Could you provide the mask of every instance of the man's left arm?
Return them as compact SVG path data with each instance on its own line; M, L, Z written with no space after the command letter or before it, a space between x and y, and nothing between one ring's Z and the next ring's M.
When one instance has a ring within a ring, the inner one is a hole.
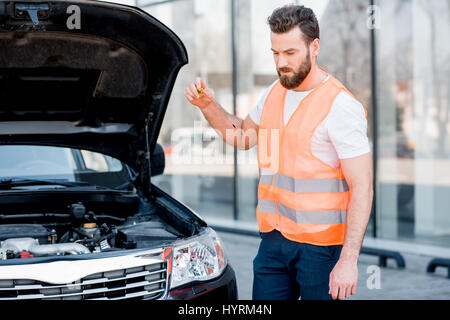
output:
M338 261L330 274L329 291L333 299L344 299L356 293L356 289L358 277L357 261L364 236L369 219L371 210L373 195L373 174L372 159L371 152L354 158L341 159L342 170L348 185L351 194L346 219L347 227L343 247Z

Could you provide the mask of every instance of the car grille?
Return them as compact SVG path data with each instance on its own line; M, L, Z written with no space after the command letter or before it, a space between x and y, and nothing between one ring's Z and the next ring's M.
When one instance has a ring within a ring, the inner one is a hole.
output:
M161 262L143 266L97 273L89 275L75 282L68 284L52 284L28 279L0 280L0 300L15 300L32 299L55 300L116 300L136 298L137 299L157 299L165 294L166 289L167 271L167 262Z

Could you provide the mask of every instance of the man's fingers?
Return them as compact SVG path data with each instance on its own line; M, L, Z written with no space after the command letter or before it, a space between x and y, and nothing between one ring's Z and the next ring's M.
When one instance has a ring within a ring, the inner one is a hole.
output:
M337 285L332 281L330 283L330 292L329 292L331 295L333 299L337 299L338 298L339 290L339 286Z
M197 89L194 84L191 84L189 87L192 95L196 98L199 98L199 92L198 94Z
M346 295L346 289L345 285L340 285L339 290L338 299L340 300L344 300Z
M185 92L186 90L186 94L191 95L189 96L193 97L193 93L190 88L191 87L186 87Z
M351 295L357 294L356 293L357 284L353 284L352 288L351 289Z
M351 294L351 286L347 286L345 289L345 298L349 298Z
M356 290L357 289L351 286L347 286L344 284L338 284L331 280L329 284L330 288L329 293L335 301L336 299L343 300L346 298L349 298Z
M335 300L339 298L339 286L337 286L335 285L332 291L332 295L331 293L333 299Z
M197 77L194 82L188 85L185 89L185 96L191 104L195 105L199 107L203 107L209 103L214 99L214 94L212 90L207 87L205 83L201 78Z
M209 89L205 82L204 83L203 79L200 78L200 82L202 87L204 88L208 88Z
M344 299L348 298L356 292L356 286L354 285L345 285L343 284L339 286L337 298L340 300L344 300Z
M202 82L200 78L197 78L196 81L196 85L195 83L197 94L198 92L200 98L201 97L206 93L206 88L203 84L202 86Z
M185 94L186 98L190 101L194 99L194 97L190 89L188 88L185 89Z
M328 294L332 295L333 284L332 279L332 275L330 275L329 286L329 290Z
M203 82L203 85L202 83L202 79L198 77L197 77L195 81L196 87L199 88L203 88L205 87Z
M345 287L341 285L338 285L337 288L338 288L337 293L337 299L341 300L345 299Z
M210 98L213 98L214 94L212 90L208 87L204 81L204 80L199 77L197 77L195 81L195 86L197 88L195 89L200 88L203 90L204 94Z
M206 89L207 87L207 86L203 79L199 77L196 77L195 82L197 88L201 88Z

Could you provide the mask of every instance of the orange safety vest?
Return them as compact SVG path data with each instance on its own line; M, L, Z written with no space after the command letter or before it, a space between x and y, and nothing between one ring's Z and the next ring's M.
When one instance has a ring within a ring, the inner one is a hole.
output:
M337 169L319 159L312 154L311 147L311 140L315 130L328 114L336 97L343 91L352 94L336 79L329 74L329 78L318 86L303 99L285 126L284 121L284 104L287 91L278 81L273 87L267 97L263 107L258 133L258 164L260 173L258 189L258 201L256 212L260 232L269 232L276 228L289 240L323 246L343 244L346 230L346 217L350 196L350 192L341 168Z

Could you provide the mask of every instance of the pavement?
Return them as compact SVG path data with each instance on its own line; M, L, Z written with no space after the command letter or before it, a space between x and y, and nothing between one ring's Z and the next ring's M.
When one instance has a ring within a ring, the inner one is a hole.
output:
M447 277L447 268L438 267L434 273L426 273L426 267L433 257L422 250L418 250L418 254L406 249L401 252L407 266L403 269L399 269L393 259L388 259L386 267L378 267L378 257L365 254L361 254L358 263L358 284L356 294L348 298L352 300L450 300L450 281ZM239 300L251 300L252 294L253 268L253 260L258 250L260 238L255 236L238 234L229 232L217 231L222 240L230 262L236 274Z

